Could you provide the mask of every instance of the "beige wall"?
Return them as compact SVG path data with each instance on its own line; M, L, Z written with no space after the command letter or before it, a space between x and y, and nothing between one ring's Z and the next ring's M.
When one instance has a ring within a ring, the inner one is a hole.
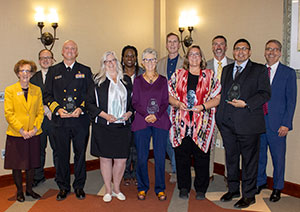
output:
M23 58L30 59L37 62L37 54L43 47L41 43L37 38L39 37L39 29L34 21L35 7L40 6L47 8L53 7L57 9L59 16L59 26L57 30L57 35L59 39L55 44L53 51L56 59L59 63L62 59L61 54L61 47L64 41L68 39L72 39L76 41L79 47L79 54L78 61L91 67L94 73L98 71L100 58L106 50L114 50L120 58L122 47L129 44L136 46L140 53L146 48L155 46L154 31L155 26L154 21L154 8L155 4L159 5L160 1L138 0L128 0L124 1L118 0L63 0L42 0L12 0L8 1L4 0L0 0L0 68L0 91L4 91L5 87L18 81L13 71L13 67L16 62ZM3 108L3 102L0 102L0 137L2 138L0 144L0 149L5 149L5 132L7 125L4 117ZM3 170L3 159L0 159L0 175L11 173L11 170ZM46 166L52 166L51 154L47 154L47 159ZM45 31L53 32L52 28L46 23ZM89 146L87 150L88 159L95 158L89 155Z
M54 48L54 52L57 61L61 61L60 50L63 42L67 39L73 39L78 43L80 52L78 61L91 66L94 73L98 70L100 56L107 50L115 50L119 56L123 46L129 44L135 45L140 53L145 48L151 46L156 48L162 57L166 54L165 47L165 34L171 31L177 32L178 26L178 18L182 10L195 9L200 17L200 22L193 32L194 43L201 45L207 59L211 58L211 38L217 34L224 34L228 40L228 56L232 55L232 45L239 38L243 37L249 40L252 45L252 60L264 63L263 53L264 43L271 38L282 40L283 0L233 0L225 1L213 0L209 1L189 0L182 1L174 0L95 0L86 1L80 0L56 0L48 1L20 0L0 1L0 30L1 34L0 45L0 91L17 80L12 70L15 63L22 58L37 60L37 52L43 47L37 39L39 35L39 30L33 18L35 6L52 7L57 8L60 19L57 33L59 38ZM300 148L300 143L296 141L300 136L298 131L300 123L300 113L297 107L294 123L294 130L288 136L286 173L286 180L300 184L300 174L297 170L297 152ZM4 149L6 124L2 111L0 117L0 136L2 140L0 144L0 149ZM217 149L216 162L224 163L223 150ZM0 158L0 176L11 172L3 169L3 160ZM52 166L51 154L48 154L46 166ZM268 166L268 175L272 175L271 162ZM47 25L46 30L52 32L51 28ZM3 111L3 103L0 103L0 110ZM88 147L88 159L93 159L90 155Z

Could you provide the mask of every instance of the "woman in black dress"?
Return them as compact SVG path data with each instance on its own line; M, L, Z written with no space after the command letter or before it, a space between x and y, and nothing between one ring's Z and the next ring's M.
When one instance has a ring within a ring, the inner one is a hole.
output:
M105 52L101 60L101 65L99 73L96 74L94 78L95 85L90 87L86 104L89 113L93 121L92 126L91 153L93 156L100 157L100 166L105 185L106 193L103 198L103 202L110 202L113 196L120 200L124 200L126 199L125 195L120 192L120 184L125 168L126 160L129 154L129 149L131 138L131 131L130 124L128 120L132 114L131 103L131 92L132 88L131 79L123 74L120 62L117 59L114 52L109 51ZM111 188L111 182L113 179L113 188Z

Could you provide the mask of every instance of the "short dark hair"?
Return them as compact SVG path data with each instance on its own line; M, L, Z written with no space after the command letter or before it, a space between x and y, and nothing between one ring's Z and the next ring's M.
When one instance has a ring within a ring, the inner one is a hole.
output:
M52 51L47 49L43 49L39 51L38 55L38 59L40 59L40 54L45 51L49 52L54 60L54 56Z
M268 41L265 45L265 48L269 43L273 43L277 44L277 47L278 45L280 52L282 48L282 46L281 42L275 39L272 39Z
M34 74L36 72L37 68L36 64L32 61L26 60L23 60L23 59L19 61L15 64L14 69L15 74L18 75L20 67L24 65L28 65L27 64L31 66L31 73Z
M251 46L248 40L247 40L243 38L239 39L234 43L233 50L237 44L240 43L244 42L245 43L249 46L249 50L251 50Z
M215 36L212 40L212 42L217 39L224 39L226 46L227 44L227 39L222 35L219 35Z
M168 42L168 38L171 36L176 36L178 40L179 41L180 41L179 37L176 33L172 32L171 32L167 34L166 38L166 42Z

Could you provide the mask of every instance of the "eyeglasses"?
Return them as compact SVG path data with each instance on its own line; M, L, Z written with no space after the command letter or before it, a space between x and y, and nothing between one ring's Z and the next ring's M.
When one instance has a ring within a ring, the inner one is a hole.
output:
M271 52L272 51L277 52L281 50L278 48L273 48L270 47L265 49L266 51L270 51Z
M156 58L152 58L148 59L149 58L144 58L143 61L147 63L152 63L156 62L157 59Z
M199 57L200 55L200 53L196 52L194 53L192 52L187 55L190 57L194 56L195 57Z
M235 50L233 51L245 51L250 49L247 47L237 47L233 49Z
M24 69L23 70L19 70L19 73L31 73L33 71Z
M114 59L110 60L105 60L104 62L105 64L112 63L116 62L117 60L118 59Z
M52 57L41 57L38 59L43 60L49 60L54 58Z

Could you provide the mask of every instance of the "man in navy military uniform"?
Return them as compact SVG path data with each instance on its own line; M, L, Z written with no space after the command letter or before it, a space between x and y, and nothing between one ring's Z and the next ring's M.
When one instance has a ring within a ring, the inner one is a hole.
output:
M54 128L54 134L56 149L58 156L58 163L56 169L56 182L60 190L56 198L58 201L65 199L71 190L70 181L70 170L69 166L70 154L70 144L72 139L74 155L74 171L75 179L73 183L73 186L77 199L85 199L84 187L86 179L85 154L89 133L89 119L85 107L85 101L88 88L89 85L93 84L91 69L77 62L78 50L77 44L71 40L67 40L64 44L62 50L62 55L64 59L61 63L55 65L49 68L46 80L46 88L44 96L44 103L48 105L53 114L52 117Z

